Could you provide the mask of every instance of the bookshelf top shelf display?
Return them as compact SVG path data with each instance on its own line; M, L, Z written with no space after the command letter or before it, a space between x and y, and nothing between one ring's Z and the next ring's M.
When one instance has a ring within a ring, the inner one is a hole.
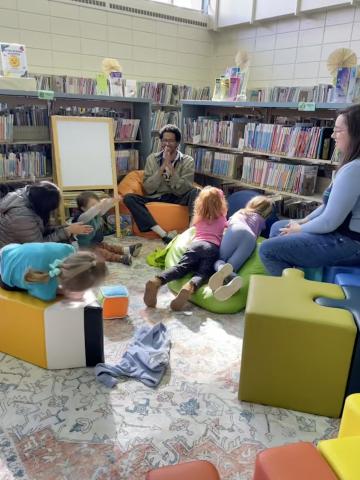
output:
M299 103L297 102L238 102L214 101L192 100L182 100L181 105L201 106L206 107L222 107L245 108L267 108L290 109L298 109ZM353 104L347 103L315 103L315 110L338 110L343 109L352 105Z

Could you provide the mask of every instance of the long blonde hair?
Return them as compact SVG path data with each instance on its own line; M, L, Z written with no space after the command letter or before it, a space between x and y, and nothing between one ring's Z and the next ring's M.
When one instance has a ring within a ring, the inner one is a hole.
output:
M30 269L26 272L24 278L27 283L47 283L52 277L59 277L59 283L64 290L76 292L83 291L96 285L104 279L108 272L105 262L101 259L91 252L82 251L73 254L63 260L57 260L49 266L49 271L41 271Z
M265 219L271 215L273 207L273 204L270 198L262 195L258 195L249 200L244 208L239 210L239 213L246 215L248 215L253 213L257 213Z
M207 186L202 189L197 197L195 201L194 210L194 223L200 220L205 220L212 221L227 213L227 203L223 191L215 187Z

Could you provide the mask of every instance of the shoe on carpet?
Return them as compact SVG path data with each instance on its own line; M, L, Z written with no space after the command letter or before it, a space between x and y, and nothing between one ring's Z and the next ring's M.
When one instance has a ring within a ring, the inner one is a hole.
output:
M171 231L170 231L165 235L167 236L162 237L162 241L166 244L169 244L178 234L179 233L175 230Z
M236 276L237 277L233 278L230 282L225 285L220 286L219 288L214 291L214 298L219 301L225 301L232 297L235 293L241 289L243 282L241 278L242 277Z
M194 292L194 288L191 284L187 283L182 288L177 295L172 301L170 304L170 308L174 311L181 311L183 310L186 303Z
M157 295L158 291L161 286L161 284L160 280L156 279L151 279L146 283L144 295L143 299L146 306L154 308L156 307L157 299Z
M123 254L120 259L120 263L124 264L125 265L131 266L132 264L132 256L129 254Z
M135 243L137 244L130 245L129 248L130 255L134 257L137 257L140 253L142 247L142 243Z
M214 292L219 288L224 285L224 281L227 277L233 273L233 268L231 264L227 263L225 263L220 267L218 271L213 274L210 278L208 282L208 284L212 291Z

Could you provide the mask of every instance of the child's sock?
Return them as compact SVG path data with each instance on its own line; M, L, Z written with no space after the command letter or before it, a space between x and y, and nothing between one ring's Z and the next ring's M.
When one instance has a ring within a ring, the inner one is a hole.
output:
M155 277L155 278L150 280L146 283L144 295L143 299L145 304L149 307L156 307L157 299L157 295L158 291L162 284L161 280L159 278Z
M132 265L132 256L129 254L125 254L120 256L119 263L121 263L127 265Z
M160 225L156 225L154 226L150 229L162 238L164 238L167 234L168 233L159 226Z

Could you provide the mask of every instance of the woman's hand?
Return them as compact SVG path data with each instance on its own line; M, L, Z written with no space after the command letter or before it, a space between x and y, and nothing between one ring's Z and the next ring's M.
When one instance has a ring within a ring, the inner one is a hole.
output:
M301 231L301 226L299 223L295 222L291 222L285 227L280 229L280 235L288 235L293 233L297 233Z
M85 235L89 234L93 231L93 227L89 225L85 225L81 222L77 222L79 223L73 223L66 227L65 229L69 235Z

